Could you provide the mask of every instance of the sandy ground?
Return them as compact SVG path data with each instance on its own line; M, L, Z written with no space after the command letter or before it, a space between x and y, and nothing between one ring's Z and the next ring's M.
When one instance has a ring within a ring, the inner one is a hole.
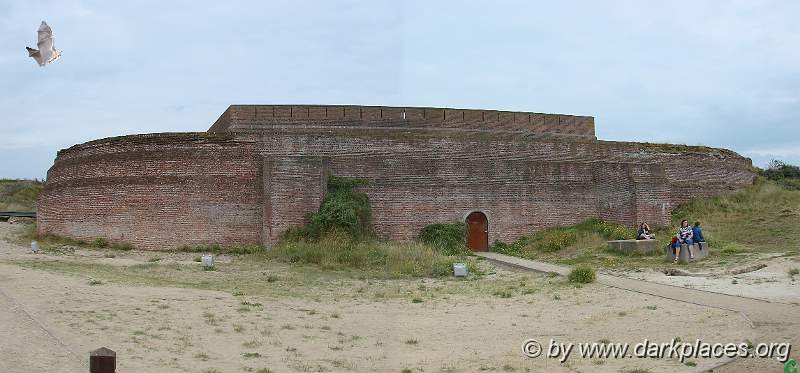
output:
M553 372L581 371L608 372L642 368L655 372L689 372L695 369L674 359L584 359L573 357L563 364L553 359L524 357L521 352L521 342L531 337L546 343L552 338L560 342L641 342L644 338L663 343L675 338L713 342L740 342L752 337L752 327L737 313L683 303L594 284L577 288L543 276L491 267L494 274L471 282L446 283L463 287L460 292L427 298L419 304L403 297L380 299L364 296L334 298L313 296L314 289L302 289L303 296L248 296L219 291L174 287L133 286L121 281L93 283L85 275L33 269L23 263L33 261L56 261L111 262L123 267L144 263L148 254L131 253L124 258L104 258L98 255L49 256L28 254L28 249L3 240L16 228L0 222L0 357L0 372L87 372L88 352L103 345L118 352L118 372L244 372L341 371L400 372L407 368L414 372L467 372L482 371ZM492 281L516 281L534 290L506 297L488 292ZM393 281L391 286L416 290L424 284L432 290L449 279L410 279ZM175 258L179 266L197 266L188 258ZM716 361L696 361L701 367Z
M703 276L667 276L660 270L647 269L635 272L621 272L615 273L628 277L653 282L726 294L791 304L800 304L800 275L790 276L789 271L793 268L800 268L800 260L796 257L778 257L774 256L764 256L760 259L754 260L748 265L766 264L766 267L754 271L733 275L727 274L722 270L695 270Z

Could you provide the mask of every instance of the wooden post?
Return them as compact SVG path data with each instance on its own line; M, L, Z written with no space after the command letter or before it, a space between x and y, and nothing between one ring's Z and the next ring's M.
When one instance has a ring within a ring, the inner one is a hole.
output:
M102 347L91 352L90 353L90 373L115 373L116 367L116 353L108 348Z

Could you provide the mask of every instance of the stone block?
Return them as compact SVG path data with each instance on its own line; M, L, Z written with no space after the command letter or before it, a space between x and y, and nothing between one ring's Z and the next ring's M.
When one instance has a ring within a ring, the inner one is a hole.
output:
M684 263L697 261L703 259L708 256L709 252L709 248L706 242L700 242L692 244L692 249L694 256L693 260L689 258L688 245L683 243L681 246L681 250L679 258L679 261ZM670 245L665 248L666 254L666 259L671 262L675 260L675 250Z
M649 254L657 251L657 240L613 240L608 242L609 249L627 254L636 253L645 254Z

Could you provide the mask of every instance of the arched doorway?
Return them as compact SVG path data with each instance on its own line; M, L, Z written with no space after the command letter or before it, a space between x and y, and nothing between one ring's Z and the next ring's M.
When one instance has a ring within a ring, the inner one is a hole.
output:
M466 218L465 221L467 225L467 245L471 251L488 251L488 220L485 214L479 211L471 212Z

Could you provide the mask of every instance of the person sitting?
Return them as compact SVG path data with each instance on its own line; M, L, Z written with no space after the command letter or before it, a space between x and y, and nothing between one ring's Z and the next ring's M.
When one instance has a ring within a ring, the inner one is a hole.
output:
M676 239L674 242L673 247L675 250L675 256L674 263L677 263L680 257L681 245L685 243L687 245L689 252L689 258L693 260L693 234L692 229L689 225L688 220L684 219L681 222L678 232L675 237Z
M644 222L641 222L637 237L638 240L646 240L655 239L655 235L651 233L650 228L648 224Z
M701 223L699 221L695 221L693 229L692 227L693 238L693 242L705 242L701 227L700 228Z

